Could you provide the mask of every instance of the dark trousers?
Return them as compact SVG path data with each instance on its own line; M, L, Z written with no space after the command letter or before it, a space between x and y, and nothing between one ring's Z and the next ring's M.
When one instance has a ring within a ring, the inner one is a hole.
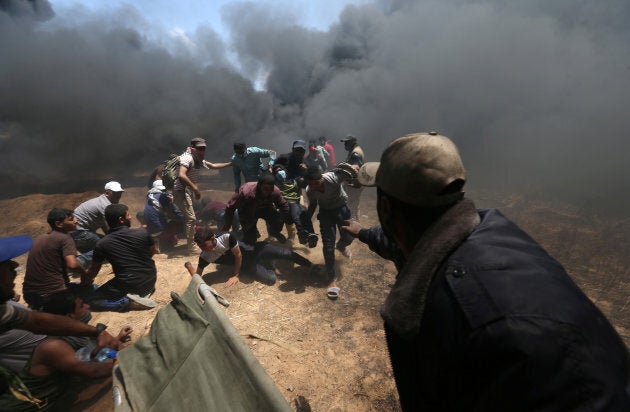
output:
M298 233L301 232L314 233L314 230L312 222L307 215L307 208L298 202L289 202L290 212L292 218L295 224Z
M338 227L340 234L340 238L336 246L338 249L342 249L350 245L355 238L349 233L341 229L344 221L351 219L351 214L347 205L344 205L337 209L320 209L319 213L317 217L320 222L320 232L322 240L325 264L327 272L331 281L335 276L334 267L335 259L334 248L335 250L336 233Z
M258 233L256 224L258 219L261 218L266 221L268 231L270 236L276 237L276 235L280 233L283 227L284 222L279 212L275 210L271 211L266 211L257 213L253 222L250 221L246 222L241 219L241 224L243 232L243 241L248 244L253 245L256 241L258 237Z

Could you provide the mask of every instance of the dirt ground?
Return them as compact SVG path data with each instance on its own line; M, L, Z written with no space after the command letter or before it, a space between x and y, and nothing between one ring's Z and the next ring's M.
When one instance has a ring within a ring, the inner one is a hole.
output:
M278 266L278 282L270 287L244 277L241 282L229 288L223 285L230 273L210 264L203 279L231 302L226 313L293 409L299 411L396 411L400 409L387 352L379 309L395 279L394 265L378 257L357 240L352 246L353 256L348 259L336 253L341 294L338 301L327 300L325 285L309 275L307 270L280 262ZM630 320L628 316L630 297L630 279L628 271L630 220L599 216L588 210L517 195L505 196L473 191L470 195L480 207L497 207L518 223L560 261L586 293L611 320L626 343L630 345ZM171 290L182 294L190 279L183 265L188 260L196 264L197 256L185 257L186 245L182 241L173 253L154 256L159 271L154 298L159 306L153 310L124 313L94 313L92 322L106 322L113 332L128 324L134 328L132 343L147 333L157 311L169 303ZM48 231L45 216L52 207L74 207L99 193L88 192L62 195L36 194L0 201L0 210L4 218L0 223L0 236L27 234L34 236ZM70 394L65 401L64 410L104 411L113 409L110 378L99 382L75 382L80 394ZM374 189L366 189L361 204L361 221L365 226L377 224ZM120 203L128 204L133 215L143 208L146 188L127 188ZM298 244L293 248L316 263L323 264L321 241L317 248L310 250ZM204 190L204 196L225 201L232 195L228 187L221 187L226 190ZM99 284L112 276L110 267L106 264L97 278ZM23 271L16 281L16 292L21 293ZM204 187L218 187L211 180ZM264 237L266 231L262 224L258 227Z

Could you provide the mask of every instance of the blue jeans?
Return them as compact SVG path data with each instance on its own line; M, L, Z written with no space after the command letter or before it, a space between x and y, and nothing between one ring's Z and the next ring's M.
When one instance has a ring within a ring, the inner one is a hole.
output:
M344 221L351 219L351 214L346 204L337 209L320 209L319 213L317 217L320 222L320 232L322 240L325 266L331 282L336 276L334 271L335 255L334 253L337 227L339 228L340 238L336 247L342 249L350 245L355 238L350 233L341 229Z
M75 242L77 249L82 255L77 256L77 259L81 265L85 268L89 267L92 261L92 257L94 248L98 240L102 239L102 236L94 232L86 230L79 230L69 233Z
M233 217L232 224L231 226L233 235L235 235L237 239L241 240L243 236L242 231L238 215L238 210L235 210ZM218 229L220 230L223 226L225 222L225 218L226 210L222 208L217 214L215 220Z
M117 278L112 278L101 286L88 296L83 297L90 306L93 311L108 311L123 312L128 311L131 300L126 296L127 292L123 283L122 285Z
M92 289L91 286L82 286L78 283L70 282L66 284L67 290L60 291L49 295L43 296L38 294L30 293L23 293L23 297L26 302L31 309L37 310L41 310L47 303L53 299L59 294L63 294L67 293L67 291L77 297L81 297L87 293Z

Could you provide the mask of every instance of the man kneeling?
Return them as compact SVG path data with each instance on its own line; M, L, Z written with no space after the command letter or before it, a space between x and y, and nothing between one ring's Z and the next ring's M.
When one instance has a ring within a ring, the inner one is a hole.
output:
M93 261L86 277L87 282L81 284L89 286L98 273L105 259L111 264L114 272L114 278L108 281L93 292L85 296L94 311L117 311L140 310L149 309L156 306L155 302L147 298L154 292L157 273L155 263L152 257L157 251L155 242L144 227L131 229L131 217L127 206L122 204L111 204L105 208L105 218L110 229L105 237L98 241L94 250Z

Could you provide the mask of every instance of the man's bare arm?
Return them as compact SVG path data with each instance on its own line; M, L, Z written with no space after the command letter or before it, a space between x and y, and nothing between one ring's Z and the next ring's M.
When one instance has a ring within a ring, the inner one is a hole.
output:
M64 373L69 373L90 378L97 378L110 376L113 368L113 362L82 362L76 358L76 354L72 347L66 342L60 339L50 338L39 344L33 354L31 365L29 372L36 376L46 376L58 371Z

